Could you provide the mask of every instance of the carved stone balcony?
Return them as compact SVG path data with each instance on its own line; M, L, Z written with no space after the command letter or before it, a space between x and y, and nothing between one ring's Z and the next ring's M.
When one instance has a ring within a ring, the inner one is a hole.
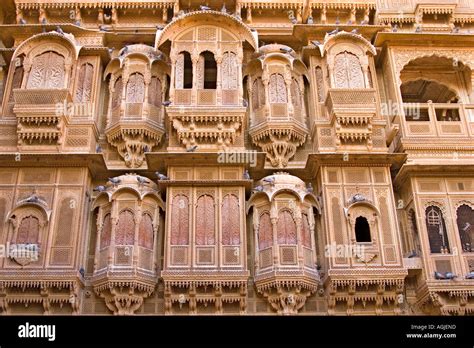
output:
M141 166L144 161L144 153L152 150L152 148L160 143L164 133L163 118L163 108L147 103L123 103L122 105L112 109L110 123L105 132L109 143L116 148L128 167L136 168Z
M372 137L373 133L372 124L372 120L376 114L376 94L374 89L329 89L326 101L326 106L330 116L331 125L335 128L336 140L336 146L359 145L365 146L370 150L372 147Z
M287 166L289 161L295 154L298 147L304 144L309 133L307 126L301 118L302 113L294 111L292 105L277 103L275 104L265 105L254 112L253 122L250 126L249 133L254 144L260 147L263 151L267 153L267 157L274 167L282 168Z
M63 138L65 126L68 123L67 106L72 99L67 89L14 89L14 95L15 103L13 110L16 115L18 124L17 127L18 145L61 145Z
M156 256L160 208L163 209L163 203L158 195L157 186L147 178L132 174L126 174L115 178L113 183L109 181L95 199L94 204L94 209L98 208L97 219L97 237L95 249L94 270L91 282L97 295L104 298L107 306L115 315L132 314L143 304L143 299L151 295L155 288L158 278L158 274Z

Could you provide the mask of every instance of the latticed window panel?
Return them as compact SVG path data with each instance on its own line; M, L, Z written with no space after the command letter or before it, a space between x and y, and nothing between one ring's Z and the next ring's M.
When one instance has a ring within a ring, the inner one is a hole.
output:
M142 74L138 73L130 74L127 84L126 95L126 99L127 103L143 103L144 100L145 88L144 78Z
M215 214L214 199L209 195L204 195L199 197L197 201L196 212L196 233L195 237L196 245L215 245Z
M58 89L64 87L65 75L65 60L63 56L53 51L49 51L33 58L32 65L28 78L26 89Z
M17 234L16 243L19 244L34 244L38 243L39 239L39 221L37 217L31 216L27 216L22 219L19 226Z
M90 102L92 98L92 90L93 76L94 68L92 64L88 63L83 63L80 68L77 79L77 84L75 96L75 102Z
M311 242L311 232L308 219L308 215L306 214L302 214L302 243L304 247L310 248L312 247Z
M449 252L449 244L446 227L444 219L442 215L441 209L435 206L431 206L426 209L425 213L426 217L426 224L428 235L431 253L444 253Z
M237 89L238 85L238 72L237 55L232 52L224 52L221 67L221 71L222 81L221 85L223 90L230 90Z
M175 68L175 88L178 89L183 89L184 87L184 53L180 53L177 58Z
M296 224L291 213L287 210L281 210L278 215L277 230L277 238L278 244L297 244L297 233Z
M474 211L468 204L462 204L457 210L457 220L456 220L462 246L463 251L470 252L474 251L474 244L473 246L474 238Z
M270 76L269 85L269 91L270 103L287 103L288 101L287 91L285 81L283 75L279 74L273 74Z
M162 86L161 82L159 78L155 76L154 75L151 79L148 91L148 103L158 107L160 107L162 102Z
M297 263L297 256L296 247L294 246L281 246L280 249L280 261L282 265L296 265Z
M183 195L176 195L173 199L173 203L171 215L171 245L189 245L189 201L187 196Z
M112 95L112 109L116 108L120 105L122 97L123 84L122 77L118 77L114 84L114 89Z
M234 195L227 195L223 198L221 211L222 227L222 245L240 245L240 215L239 202L238 198Z
M152 249L153 247L153 222L151 216L148 214L143 214L140 222L138 236L138 245L148 249Z
M111 216L112 215L108 214L104 217L100 239L100 249L102 249L109 246L110 245L111 237L112 224L111 221Z
M335 57L334 70L334 78L335 88L365 88L365 84L364 77L361 65L359 60L357 56L346 51L340 53Z
M272 246L273 242L272 224L271 221L270 216L268 212L266 212L260 215L258 233L259 250L262 250Z
M322 68L319 66L315 69L316 83L318 98L318 102L324 102L326 93L324 83L324 78Z
M133 245L134 241L135 225L134 216L132 212L128 210L123 210L119 215L118 224L117 222L115 233L115 245Z

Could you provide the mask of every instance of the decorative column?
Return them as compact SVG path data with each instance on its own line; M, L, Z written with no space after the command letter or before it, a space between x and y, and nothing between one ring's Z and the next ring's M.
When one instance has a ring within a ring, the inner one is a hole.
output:
M102 232L103 224L103 212L101 207L99 211L97 218L96 225L97 232L96 234L96 238L94 260L94 271L97 269L98 265L100 248L100 244Z
M175 88L175 72L176 66L177 56L173 51L170 56L171 64L171 71L170 82L169 97L171 102L174 102Z
M111 234L108 253L107 264L107 268L114 264L113 263L115 248L115 242L116 226L118 222L118 218L117 215L118 211L117 202L113 202L112 204L111 215Z
M272 226L273 252L273 262L275 268L279 265L279 247L277 237L277 225L278 219L277 210L275 204L276 204L273 200L272 205L272 206L270 210L270 217Z
M198 80L198 73L197 75L198 70L199 54L198 54L196 49L194 49L191 57L193 66L192 65L193 77L193 86L191 94L191 105L196 105L197 103Z
M138 244L139 230L141 220L142 216L142 211L141 202L134 214L134 220L135 224L134 237L133 249L132 258L132 267L136 268L138 266L139 256Z

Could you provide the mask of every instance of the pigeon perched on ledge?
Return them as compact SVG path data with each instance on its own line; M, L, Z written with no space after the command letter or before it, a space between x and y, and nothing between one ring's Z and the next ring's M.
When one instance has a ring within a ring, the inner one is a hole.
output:
M104 185L100 185L96 187L93 190L93 191L98 192L103 192L107 190L107 189Z
M158 180L170 180L168 179L170 178L165 175L161 173L160 174L157 170L157 172L155 172L156 177L157 175Z

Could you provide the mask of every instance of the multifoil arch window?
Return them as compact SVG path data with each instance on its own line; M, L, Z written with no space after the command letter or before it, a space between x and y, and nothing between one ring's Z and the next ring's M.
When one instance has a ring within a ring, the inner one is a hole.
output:
M269 212L265 212L260 215L258 229L258 238L259 250L263 250L273 245L273 241L272 225Z
M283 75L274 73L270 76L269 85L269 89L270 103L287 103L288 101L287 91L285 81Z
M446 226L442 212L440 208L432 205L427 207L425 211L427 229L430 247L431 253L449 253L449 243L448 239Z
M127 103L143 103L144 99L145 89L145 84L143 75L139 73L134 73L130 75L127 84L126 95L126 99Z
M278 213L277 234L277 240L278 244L289 245L293 245L297 243L297 230L295 221L290 211L286 210L282 210Z
M187 196L181 194L175 196L172 201L171 224L171 245L189 245L189 201Z
M26 87L28 89L58 89L64 87L65 75L65 58L61 55L53 51L48 51L34 57L33 60Z
M240 223L239 202L238 197L232 194L228 194L223 198L222 203L221 213L222 223L222 245L240 245Z
M188 89L192 88L193 82L193 70L191 56L189 52L184 51L178 54L175 66L175 89Z
M360 216L356 218L355 223L355 232L356 242L371 242L372 238L371 239L371 234L370 225L366 217Z
M237 56L234 52L224 52L221 66L222 76L222 89L227 90L237 89L238 85L237 81L238 77L238 73Z
M119 215L118 221L115 232L115 245L134 245L135 224L134 215L130 210L123 210Z
M364 76L360 61L358 57L350 52L345 51L336 55L334 65L334 80L335 88L365 88Z
M90 102L92 98L92 91L93 75L94 69L92 64L88 63L84 63L80 67L77 80L77 84L75 96L75 102Z
M138 245L145 248L149 249L153 249L153 237L154 232L153 225L153 221L149 213L144 213L142 216L139 227L138 236Z
M214 200L212 196L208 195L203 195L198 198L196 208L196 245L215 245L215 213Z

